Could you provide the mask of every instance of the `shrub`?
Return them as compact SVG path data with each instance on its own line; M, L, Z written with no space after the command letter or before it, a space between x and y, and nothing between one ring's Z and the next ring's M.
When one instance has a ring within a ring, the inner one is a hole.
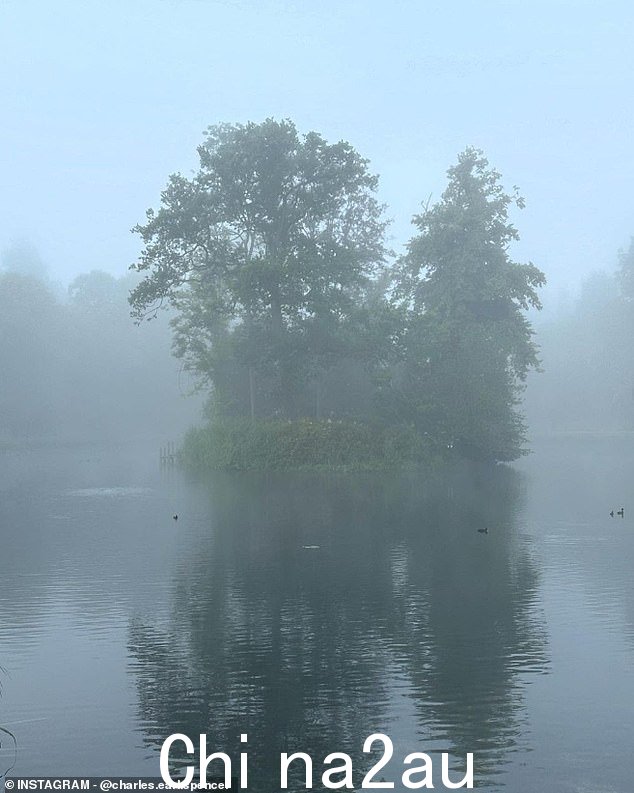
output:
M206 426L190 430L185 437L182 450L182 459L187 466L198 469L233 470L286 470L319 469L364 470L395 468L412 465L430 460L430 452L420 435L408 427L381 426L359 422L303 419L295 421L272 420L262 421L231 420L215 421Z

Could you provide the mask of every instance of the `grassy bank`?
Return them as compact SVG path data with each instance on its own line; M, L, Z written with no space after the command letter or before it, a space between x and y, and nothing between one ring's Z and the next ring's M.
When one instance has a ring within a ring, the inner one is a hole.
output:
M350 421L308 420L291 421L223 421L190 430L185 437L182 449L182 460L187 467L199 469L226 470L373 470L400 468L430 462L432 456L423 439L409 428L385 427Z

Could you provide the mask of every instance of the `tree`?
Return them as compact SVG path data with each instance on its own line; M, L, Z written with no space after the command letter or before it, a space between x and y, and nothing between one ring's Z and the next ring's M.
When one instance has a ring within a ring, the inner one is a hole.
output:
M626 301L631 301L634 297L634 237L631 237L629 246L627 250L619 252L619 267L617 275L622 295Z
M536 290L546 282L543 274L535 265L513 263L508 250L511 242L518 239L518 233L509 220L508 211L513 204L523 208L523 200L517 193L507 194L500 183L500 174L492 169L481 151L469 147L459 156L457 164L448 170L449 184L438 203L413 218L419 234L410 241L407 253L399 263L395 296L408 310L407 332L404 338L404 370L401 380L402 402L420 429L443 446L455 447L468 456L492 460L511 460L521 455L525 429L518 409L521 390L529 369L538 367L538 355L526 309L542 307Z
M0 404L0 440L7 438L32 438L45 433L55 422L60 406L56 399L63 383L58 364L65 340L62 310L48 286L33 276L10 271L0 274Z
M178 174L171 176L158 211L148 210L146 224L135 227L145 245L140 261L133 268L147 275L133 291L130 299L136 319L151 317L164 303L177 309L175 351L189 366L222 393L224 380L234 385L241 380L243 394L248 391L251 415L255 414L257 398L269 393L280 411L289 417L302 412L302 392L308 382L319 388L326 372L348 352L350 340L345 331L363 297L364 291L383 262L385 221L374 195L378 179L369 173L367 163L346 141L330 145L314 131L300 138L293 123L269 119L260 124L211 126L199 151L200 169L191 180Z
M27 239L18 239L9 244L2 252L0 256L0 269L5 270L7 272L30 277L43 282L47 281L47 269L36 246Z

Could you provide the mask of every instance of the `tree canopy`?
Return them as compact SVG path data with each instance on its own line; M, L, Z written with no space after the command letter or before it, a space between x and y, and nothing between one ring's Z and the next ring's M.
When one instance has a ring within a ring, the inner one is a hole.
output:
M537 349L525 310L540 307L537 289L546 282L543 273L532 264L519 264L511 260L508 247L519 236L508 215L511 204L523 208L523 199L515 192L509 195L500 183L500 174L491 167L481 151L469 147L458 157L458 163L448 170L449 183L439 202L413 218L419 233L412 239L397 268L396 298L408 308L407 332L404 338L405 377L403 386L406 409L422 430L448 446L457 446L472 456L502 460L515 458L521 451L524 433L522 419L517 409L519 393L529 370L538 367Z
M455 448L480 459L510 460L522 453L525 434L518 399L528 372L539 364L527 310L540 307L538 290L546 280L537 266L513 262L508 248L519 236L509 217L510 207L524 205L516 190L509 195L481 151L468 147L448 171L449 183L439 202L414 217L417 232L396 264L388 268L383 210L376 197L377 177L370 173L367 162L346 142L329 144L316 132L300 135L290 121L211 126L199 151L200 166L192 178L173 174L162 194L160 209L147 211L146 223L135 228L145 244L135 268L143 277L130 296L136 320L153 317L163 305L174 308L174 351L212 389L214 410L219 415L284 418L327 415L377 420L411 427L440 449Z
M317 381L350 349L351 339L347 332L372 277L377 274L385 258L383 212L375 197L377 178L369 172L367 163L346 141L330 144L314 131L301 137L292 122L269 119L260 124L211 126L199 150L200 168L192 179L173 174L162 196L161 209L147 212L147 223L135 227L146 246L135 269L147 275L131 295L131 303L137 320L153 314L163 303L171 304L180 312L176 321L176 352L220 389L229 368L238 379L248 369L253 410L253 376L257 374L288 416L297 412L301 388L308 381Z

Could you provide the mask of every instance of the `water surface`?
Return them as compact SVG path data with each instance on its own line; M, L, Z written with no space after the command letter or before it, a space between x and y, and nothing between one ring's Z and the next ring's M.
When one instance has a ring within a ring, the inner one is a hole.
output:
M626 499L634 470L634 454L627 440L543 442L517 469L455 470L430 478L421 474L328 476L217 474L196 480L176 470L159 470L155 450L120 447L1 452L0 459L0 722L19 739L15 775L157 775L160 744L169 733L208 734L212 748L237 753L240 733L247 733L251 790L276 790L280 751L307 751L315 760L316 787L328 752L346 751L360 774L371 764L361 750L364 739L375 731L389 734L395 743L395 758L383 775L398 785L405 754L424 750L434 757L435 787L440 790L440 752L450 752L458 773L467 752L474 752L478 789L629 793L634 699L634 509L622 519L608 517ZM5 766L12 762L12 745L3 740L0 756Z

